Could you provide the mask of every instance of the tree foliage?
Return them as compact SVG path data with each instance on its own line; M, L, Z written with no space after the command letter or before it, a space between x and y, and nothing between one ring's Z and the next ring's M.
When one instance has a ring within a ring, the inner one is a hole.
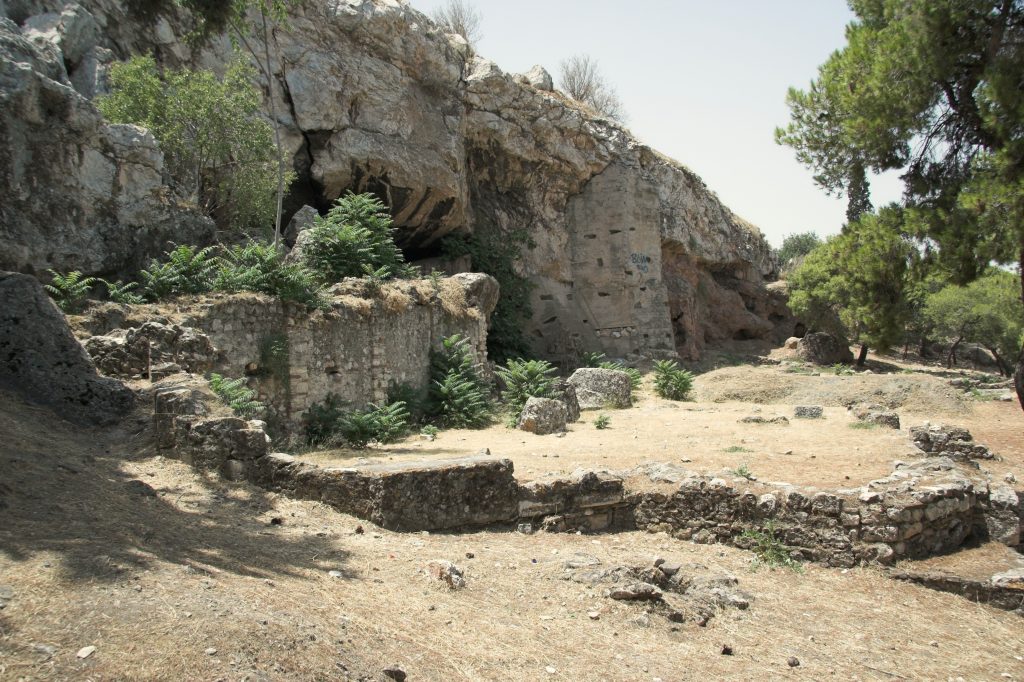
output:
M442 426L460 428L478 428L487 424L491 418L490 385L484 378L469 345L469 339L456 334L442 340L442 348L431 352L431 384L429 394L429 411Z
M917 253L913 246L901 233L902 211L887 207L878 214L866 214L846 232L830 239L810 252L790 278L790 308L813 328L839 333L862 343L861 364L867 347L887 348L901 340L910 314L906 293L912 278L912 267Z
M805 256L822 243L821 239L814 231L810 231L802 233L790 234L785 237L781 246L777 253L780 262L784 265L793 259Z
M817 181L828 191L837 190L854 162L876 171L900 169L905 186L906 229L937 249L936 260L961 283L983 275L991 262L1024 264L1024 62L1024 4L1016 0L850 0L856 19L847 28L847 44L827 59L807 91L790 90L791 124L777 133L778 140L795 148L798 159L815 170ZM1024 402L1024 351L1018 354L1018 395Z
M1003 375L1010 375L1010 363L1021 343L1024 332L1024 306L1019 299L1016 279L1012 273L1000 270L993 270L965 286L951 284L929 295L925 300L924 313L933 326L934 333L951 341L949 359L952 360L956 347L963 341L978 343L993 354Z
M505 367L498 367L495 372L505 386L501 396L509 412L518 417L530 397L549 398L553 396L553 385L556 368L548 362L543 360L527 360L521 358L508 361Z
M194 201L221 225L240 231L265 230L274 218L277 162L271 127L259 117L261 98L251 82L252 70L236 59L221 79L210 71L185 69L160 71L153 57L138 56L110 68L111 94L98 98L97 106L107 119L116 123L130 123L148 128L160 144L173 189L180 195Z
M614 87L608 83L600 72L597 60L586 54L573 56L563 61L560 66L559 88L574 100L586 104L604 116L622 122L626 121L626 111Z

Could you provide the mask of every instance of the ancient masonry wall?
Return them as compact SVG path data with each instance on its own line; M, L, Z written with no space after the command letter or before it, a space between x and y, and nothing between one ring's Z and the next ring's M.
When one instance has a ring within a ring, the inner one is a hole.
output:
M318 311L257 294L215 295L180 301L169 315L167 305L131 307L126 313L111 316L106 308L81 325L100 334L84 341L87 349L95 353L98 364L114 376L127 376L140 365L139 359L109 353L110 347L122 347L147 327L136 320L164 319L173 329L182 329L191 337L206 335L216 350L212 362L202 363L203 369L232 377L246 377L270 409L269 419L278 433L300 429L303 413L332 394L354 407L386 399L390 386L403 383L420 389L429 383L429 354L446 337L456 334L466 337L481 363L486 361L487 318L497 298L497 284L486 275L464 274L437 282L411 281L389 284L374 291L362 291L365 283L353 281L333 289L330 309ZM185 362L175 349L152 336L152 359L173 360L185 371L197 365ZM119 362L127 371L116 371ZM129 329L113 330L112 325Z
M1020 542L1021 510L1019 494L1006 486L993 486L946 457L925 457L859 489L819 491L788 486L730 482L665 465L650 465L627 478L603 472L581 472L568 478L522 483L516 482L511 461L488 456L460 459L337 468L324 468L270 451L260 422L206 416L201 391L171 385L155 390L157 443L198 467L215 470L301 499L314 499L392 530L446 530L494 524L519 524L520 530L587 531L642 529L703 543L721 542L747 548L771 538L796 557L840 567L873 562L888 564L898 559L924 557L954 550L969 538L997 540L1013 546Z

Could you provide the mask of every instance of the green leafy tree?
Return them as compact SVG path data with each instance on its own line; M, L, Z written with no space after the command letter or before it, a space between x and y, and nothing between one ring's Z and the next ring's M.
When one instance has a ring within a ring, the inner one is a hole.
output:
M152 259L148 268L141 271L140 276L145 297L154 301L177 295L206 293L213 289L218 267L213 247L198 248L190 245L181 245L166 254L166 259L162 261Z
M266 409L264 404L258 401L256 392L248 387L244 378L230 379L216 373L211 373L209 380L209 385L212 391L237 415L241 417L255 417L261 415Z
M796 150L797 158L815 171L818 182L827 190L835 189L854 160L875 171L898 169L903 172L908 230L940 249L936 259L962 283L983 275L991 262L1024 266L1024 3L1014 0L850 0L856 18L847 28L847 44L827 59L808 91L790 91L791 124L776 137ZM1016 388L1024 408L1024 347L1017 352ZM1024 301L1024 270L1021 266L1020 296Z
M863 365L869 347L886 348L901 340L910 312L905 294L911 280L912 266L916 252L911 243L900 234L902 211L887 207L878 214L866 214L846 232L830 239L810 253L790 278L790 306L795 314L808 322L810 326L840 333L862 343L857 365Z
M1017 282L1013 274L1005 271L995 270L964 286L951 284L929 295L925 304L925 314L932 324L935 332L951 341L947 357L947 366L952 367L957 349L963 341L979 343L993 354L1002 373L1008 376L1011 372L1010 361L1019 346L1024 327L1024 310L1016 291Z
M795 258L799 258L805 256L823 242L817 234L812 231L807 232L792 234L785 237L781 246L777 253L779 260L783 265Z
M274 184L277 171L271 127L259 117L260 96L251 81L254 72L240 61L234 61L221 80L211 71L185 69L160 71L152 57L138 56L110 68L111 94L96 99L98 108L111 122L136 124L149 128L160 144L175 193L195 202L219 223L239 231L264 229L274 215Z
M491 419L490 385L483 377L470 347L468 339L456 334L442 340L441 349L431 352L431 374L432 380L428 399L430 413L442 426L460 428L477 428L486 425Z
M326 306L319 277L311 270L300 263L286 262L280 250L268 243L252 241L242 245L236 245L227 250L219 260L217 274L213 284L214 289L228 292L251 291L275 296L285 301L293 301L311 308L321 308Z

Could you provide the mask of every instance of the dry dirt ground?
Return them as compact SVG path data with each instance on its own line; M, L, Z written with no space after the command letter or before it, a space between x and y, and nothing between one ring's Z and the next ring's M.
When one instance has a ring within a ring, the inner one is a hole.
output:
M198 474L184 464L155 455L147 445L144 414L108 431L73 426L11 394L0 392L0 604L0 680L290 680L379 679L385 666L398 665L414 680L974 679L1024 679L1024 624L1021 617L910 584L892 581L875 569L752 569L750 553L726 547L696 545L653 534L521 535L504 529L460 534L404 534L387 532L313 502L289 500L249 486ZM636 409L612 413L612 429L600 433L585 423L563 439L533 439L560 447L578 436L598 436L616 468L637 460L638 445L691 458L702 468L734 465L728 445L748 445L750 467L763 476L838 482L835 462L815 448L844 439L833 451L851 468L879 472L908 445L892 432L851 430L843 408L830 408L824 421L787 427L736 425L735 417L752 409L735 403L669 406L647 396ZM705 627L673 624L635 604L610 601L595 588L561 579L565 559L579 553L594 555L606 564L642 564L658 556L736 576L753 601L749 609L722 612ZM430 580L422 569L432 559L448 559L465 569L468 587L453 592ZM590 462L582 455L546 458L520 443L519 469L551 470ZM987 403L956 419L1004 419L989 432L1010 439L1021 415ZM451 453L462 435L447 431L423 448ZM670 439L671 417L689 421ZM788 412L784 405L765 405L762 413ZM486 443L495 454L508 455L493 438ZM489 434L523 441L500 427Z
M564 436L537 436L496 424L484 430L445 430L433 442L415 435L393 444L360 450L342 449L305 453L301 457L326 466L343 466L358 462L409 461L434 456L473 455L487 448L493 456L512 459L517 478L528 480L567 474L579 468L626 470L645 462L673 462L704 473L727 473L745 465L758 479L825 488L856 486L891 473L894 460L917 456L906 429L929 420L963 426L1004 459L985 466L1000 477L1009 472L1024 479L1024 414L1016 403L981 402L950 386L948 376L935 376L931 367L903 364L896 369L915 369L915 373L837 375L828 369L816 370L817 376L801 373L813 371L789 364L724 368L697 376L693 402L672 402L655 396L648 375L630 410L586 411ZM903 430L864 427L845 406L866 400L899 411ZM824 405L824 418L812 420L794 418L795 405ZM787 416L789 424L751 424L738 421L747 416ZM610 417L610 427L598 431L593 422L599 413Z

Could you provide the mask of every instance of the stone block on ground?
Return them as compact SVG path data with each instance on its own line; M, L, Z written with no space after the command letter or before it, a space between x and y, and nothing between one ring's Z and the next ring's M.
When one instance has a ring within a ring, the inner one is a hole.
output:
M560 401L546 398L530 397L520 415L517 425L518 429L539 435L546 435L565 431L567 418L565 405Z
M993 453L986 447L973 441L973 437L968 430L960 427L926 423L920 426L911 427L910 434L915 445L924 452L934 456L946 456L955 460L994 459Z
M805 361L820 365L832 365L840 363L850 363L854 360L853 355L848 346L844 341L830 334L822 332L813 332L805 335L797 344L797 352L799 357Z
M820 419L823 415L823 409L821 406L802 405L794 407L794 415L796 418L807 419Z
M563 403L566 410L566 423L572 423L578 421L580 417L580 405L575 388L566 379L556 379L551 386L551 397Z
M900 418L897 412L884 409L876 405L857 405L852 410L854 416L859 420L864 422L876 424L897 430L901 428Z
M632 407L631 399L632 385L629 375L622 371L597 368L580 368L575 371L568 381L575 390L581 409L624 408Z

